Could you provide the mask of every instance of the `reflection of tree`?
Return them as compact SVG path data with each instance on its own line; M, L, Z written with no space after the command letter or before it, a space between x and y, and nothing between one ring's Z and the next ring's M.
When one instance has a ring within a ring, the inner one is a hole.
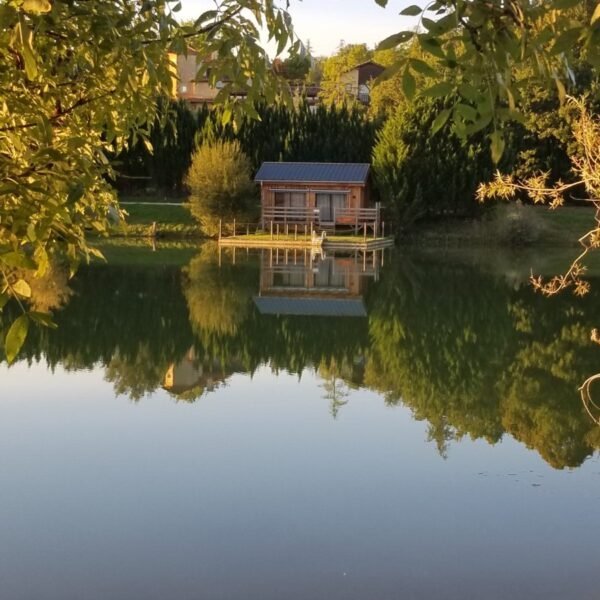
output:
M246 319L252 306L252 296L256 289L258 281L257 274L253 269L237 268L228 260L220 268L217 261L217 247L213 244L206 244L185 269L185 280L184 293L188 305L191 325L193 329L201 338L212 335L234 335L242 322Z
M357 373L362 380L362 369L356 369L362 364L355 362L351 363L346 360L340 362L335 359L331 359L330 361L322 360L317 371L323 381L322 386L325 392L324 398L330 400L330 411L334 419L337 418L340 409L348 403L348 398L352 388L357 389Z
M232 267L230 257L219 271L216 251L207 246L187 267L183 279L178 268L163 266L144 267L94 266L81 270L72 284L74 292L68 304L54 314L59 329L33 328L23 351L28 361L44 357L51 368L59 363L68 370L105 366L107 379L113 382L116 391L137 399L163 385L175 399L191 401L221 384L234 372L252 372L261 364L299 374L306 368L317 369L334 417L347 401L350 390L365 386L382 393L389 404L403 404L411 409L415 418L429 422L428 437L445 457L451 442L464 436L496 443L505 432L537 451L548 463L558 468L578 465L600 445L600 429L589 418L578 399L577 388L586 376L597 371L598 348L589 341L589 329L600 321L599 285L592 286L592 294L580 300L559 297L548 299L534 295L528 287L515 288L504 279L478 267L422 259L412 264L404 253L389 264L380 281L366 291L367 319L261 315L251 299L259 283L259 261L251 256ZM192 375L177 387L164 385L167 371L187 361ZM6 306L0 324L12 321L14 307Z
M392 404L402 402L412 407L415 418L429 420L431 427L430 438L448 441L450 425L456 438L467 434L475 438L483 437L493 444L501 437L502 431L494 392L495 382L503 366L507 339L512 333L497 285L492 281L473 280L471 271L425 264L419 271L411 267L406 278L404 264L396 264L379 286L377 296L373 298L370 320L371 345L365 375L365 384L386 394L386 401Z
M126 395L136 402L146 395L151 393L161 384L164 373L167 367L165 363L156 361L149 350L148 346L142 343L139 347L138 351L131 359L120 356L118 348L106 367L105 379L113 383L116 395Z
M577 397L577 386L594 367L598 354L589 341L589 330L598 310L596 301L586 299L573 308L571 298L546 299L535 295L527 288L513 289L500 280L474 269L426 262L417 269L405 270L403 263L388 272L373 301L370 320L371 342L365 376L366 384L383 392L390 403L402 402L411 408L415 418L429 421L429 438L435 442L443 455L447 452L448 442L464 435L496 442L505 431L539 452L544 459L556 468L579 465L598 445L599 436L584 413Z
M558 468L578 466L589 455L594 447L587 436L592 424L586 419L577 395L577 387L585 377L586 370L593 366L597 357L594 347L589 342L588 327L580 323L568 323L575 315L568 309L564 310L552 300L546 299L549 311L535 315L531 307L533 330L529 335L524 336L511 364L501 381L502 397L502 424L506 430L529 447L537 449L546 461ZM560 320L568 321L562 327Z

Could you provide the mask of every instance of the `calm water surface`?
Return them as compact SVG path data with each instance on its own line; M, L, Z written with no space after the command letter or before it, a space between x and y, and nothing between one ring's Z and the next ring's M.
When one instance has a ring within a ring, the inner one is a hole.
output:
M600 350L589 341L590 329L600 323L600 279L589 297L544 299L533 294L526 283L530 257L424 256L403 254L312 257L299 253L219 253L209 245L194 254L124 250L113 253L111 264L82 270L68 292L59 276L44 291L46 304L64 304L55 314L59 330L33 330L21 358L13 367L0 366L0 599L319 599L598 598L598 516L600 509L600 429L583 408L576 387L600 368Z

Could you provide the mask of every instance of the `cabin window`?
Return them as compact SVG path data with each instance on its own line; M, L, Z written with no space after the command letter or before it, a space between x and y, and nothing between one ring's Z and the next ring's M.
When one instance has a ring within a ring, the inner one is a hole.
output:
M335 215L335 210L339 208L343 208L347 206L347 201L348 193L316 193L316 206L319 210L319 215L320 221L329 222L333 222Z
M275 192L274 202L276 207L303 207L307 206L306 196L306 192Z

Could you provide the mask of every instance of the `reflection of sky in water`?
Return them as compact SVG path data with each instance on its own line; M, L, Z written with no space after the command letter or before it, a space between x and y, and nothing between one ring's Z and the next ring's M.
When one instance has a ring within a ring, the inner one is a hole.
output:
M59 368L52 375L41 365L28 368L22 362L9 369L0 366L0 598L86 599L243 598L593 598L596 585L597 512L600 498L600 465L595 457L573 472L553 470L536 454L507 436L496 447L466 439L452 444L446 461L427 440L427 423L414 421L406 408L388 408L376 393L350 390L349 401L334 421L321 380L306 370L301 378L260 369L253 378L234 374L223 387L191 404L175 402L161 388L138 403L116 396L102 369L68 373Z

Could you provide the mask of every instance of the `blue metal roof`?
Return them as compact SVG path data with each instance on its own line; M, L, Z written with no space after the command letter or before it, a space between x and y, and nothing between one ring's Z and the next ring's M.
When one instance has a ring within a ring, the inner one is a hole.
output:
M362 299L340 299L308 298L284 297L272 297L256 296L254 301L258 309L261 314L291 315L314 316L341 317L366 317L367 313Z
M336 183L353 183L364 184L367 179L370 167L369 163L322 163L300 162L264 162L255 177L255 181L260 182L266 181L275 182L305 182Z

